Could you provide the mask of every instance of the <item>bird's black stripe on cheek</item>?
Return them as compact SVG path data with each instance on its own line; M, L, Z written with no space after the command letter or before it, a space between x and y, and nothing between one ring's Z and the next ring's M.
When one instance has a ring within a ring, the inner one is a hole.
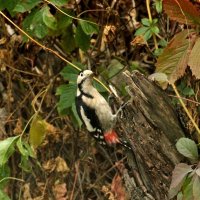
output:
M78 85L78 87L81 93L81 95L83 95L89 98L93 99L93 96L89 94L84 92L82 86L83 82L87 79L83 79Z

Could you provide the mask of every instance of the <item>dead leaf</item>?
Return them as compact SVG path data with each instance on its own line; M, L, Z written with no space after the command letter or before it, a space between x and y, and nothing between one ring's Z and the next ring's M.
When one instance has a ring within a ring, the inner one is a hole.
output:
M126 195L125 190L122 184L122 180L121 176L118 175L120 174L116 174L113 179L112 181L111 188L112 193L115 195L116 200L124 200L126 199Z
M26 200L32 200L32 199L30 191L30 183L26 183L25 185L24 183L23 190L23 199Z
M22 119L20 116L17 121L16 125L14 129L14 134L17 135L21 134L22 132Z
M66 183L60 183L62 184L57 184L53 187L53 191L55 198L55 200L67 200L68 199L66 195L67 192Z
M5 108L3 107L4 108L0 108L0 141L3 137L3 135L6 135L5 127L6 119L8 115L8 114Z
M156 82L164 91L166 89L168 85L168 81L167 76L166 74L157 72L158 73L154 73L152 74L147 78L149 79Z
M181 188L185 179L188 174L188 173L192 172L192 170L191 166L184 163L179 163L179 164L175 166L175 168L172 173L172 181L170 187L169 193L169 197L170 199L174 197L178 192Z
M200 79L200 55L199 57L200 53L199 55L200 47L200 38L198 38L190 54L188 64L189 65L193 75L198 79Z
M59 172L69 172L70 170L66 162L63 158L59 157L58 157L55 159L56 163L56 171Z
M199 25L200 23L200 11L197 6L196 6L193 4L188 0L163 0L164 11L166 12L169 17L173 20L175 20L181 23L193 25Z
M146 41L142 35L140 35L136 36L131 42L131 45L135 46L136 45L147 45L148 46L147 42Z
M158 59L156 65L156 72L165 73L168 77L169 83L173 83L177 80L184 75L186 67L187 67L188 63L190 50L191 50L194 44L196 37L196 35L191 31L188 36L188 30L185 30L175 35L173 39L172 39L164 50L162 54Z
M116 200L113 193L111 192L109 187L104 185L103 187L102 185L102 190L101 191L106 195L104 196L108 196L108 200Z
M50 173L54 171L61 172L69 172L70 170L65 160L62 158L58 156L56 159L53 159L49 160L42 165L44 169L50 172Z

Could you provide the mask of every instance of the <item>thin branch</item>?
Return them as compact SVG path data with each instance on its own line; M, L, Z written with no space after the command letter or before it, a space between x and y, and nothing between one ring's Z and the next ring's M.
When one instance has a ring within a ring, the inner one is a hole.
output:
M179 94L177 89L175 85L176 84L171 84L173 88L173 89L175 92L177 96L178 97L181 104L187 115L191 121L193 125L200 136L200 129L199 128L192 117L185 105L181 98L180 94Z
M33 38L23 30L17 25L9 18L1 11L0 10L0 14L6 19L15 27L22 33L26 36L33 42L37 44L39 46L45 50L50 52L52 53L65 62L71 66L79 71L81 71L81 69L66 59L58 53L50 48L47 47L43 45ZM110 93L111 93L110 89L103 83L98 79L96 78L93 79L95 80L99 83Z
M60 12L65 15L73 19L80 21L85 21L85 22L99 26L99 25L94 22L86 20L80 18L74 17L61 10L61 9L51 2L47 0L43 0L46 2L49 4L50 4L54 7Z

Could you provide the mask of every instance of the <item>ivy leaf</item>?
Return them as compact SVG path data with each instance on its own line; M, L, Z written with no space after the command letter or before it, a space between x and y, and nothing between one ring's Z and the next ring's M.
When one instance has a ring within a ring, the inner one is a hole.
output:
M187 138L180 138L176 144L176 147L179 152L180 153L186 157L192 160L193 161L197 161L198 159L198 151L196 143L192 140Z
M81 20L81 21L78 22L80 23L82 30L83 30L85 34L89 35L93 34L97 34L98 32L98 26L89 22Z
M50 8L47 6L42 9L43 13L42 12L43 20L44 24L51 29L56 30L57 28L57 21L55 17L50 13Z
M89 49L90 45L90 36L86 34L85 33L82 28L81 25L78 25L76 29L75 40L78 47L80 47L81 50L86 51Z
M191 166L188 165L184 163L179 163L179 164L175 166L175 168L172 173L172 181L170 187L169 193L169 197L170 199L177 195L177 194L180 190L183 185L184 182L188 174L189 173L193 171L191 167Z
M16 142L19 137L20 136L13 136L15 137L10 137L2 141L0 141L0 167L4 165L7 162L9 158L13 153L15 149L14 146Z
M45 137L46 133L46 124L45 120L42 119L39 115L35 115L32 121L30 126L29 137L29 141L31 145L34 149L38 147L43 141Z

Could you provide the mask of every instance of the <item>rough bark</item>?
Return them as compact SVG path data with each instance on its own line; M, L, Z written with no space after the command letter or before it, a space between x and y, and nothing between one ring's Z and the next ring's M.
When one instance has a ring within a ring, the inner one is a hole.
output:
M120 127L122 131L129 139L133 147L133 154L128 155L129 161L129 165L132 167L128 174L128 171L124 171L124 178L127 190L132 199L154 199L161 200L168 199L167 196L169 187L171 180L171 175L175 165L180 162L181 157L176 150L175 145L177 139L184 136L183 132L169 99L166 94L155 84L139 73L137 72L133 74L124 73L123 81L128 85L128 92L131 97L131 103L126 107L124 116L121 120Z

